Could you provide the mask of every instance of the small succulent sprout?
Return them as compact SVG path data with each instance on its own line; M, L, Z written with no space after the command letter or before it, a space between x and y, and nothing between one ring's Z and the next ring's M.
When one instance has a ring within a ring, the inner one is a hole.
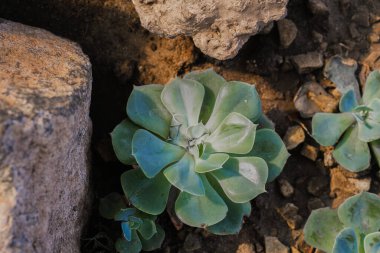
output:
M380 166L380 71L374 71L368 76L362 98L357 98L353 89L342 95L339 105L339 109L342 113L318 113L313 117L312 126L313 136L318 143L324 146L331 146L336 145L333 156L338 163L345 168L353 172L357 172L365 170L370 166L371 154L371 150L379 166Z
M116 250L121 253L137 253L142 250L147 251L151 251L160 248L165 236L164 230L157 224L155 222L156 217L142 212L135 208L128 208L125 201L125 198L121 195L117 193L111 193L100 200L99 213L105 218L121 222L122 237L117 240L115 246Z
M127 104L127 112L128 118L121 122L111 134L114 150L120 161L126 164L137 164L138 168L127 171L121 176L121 183L125 194L132 205L143 212L156 216L166 209L170 188L175 187L179 192L174 205L175 213L182 222L191 226L207 228L214 234L234 234L239 232L244 216L250 215L251 207L249 201L265 191L266 182L271 181L280 174L289 155L281 139L273 129L273 125L262 112L260 98L254 86L246 83L234 81L228 82L210 69L205 71L188 73L183 79L177 78L165 86L156 84L134 87Z
M312 246L329 253L380 253L380 197L372 193L364 192L347 199L344 203L340 205L338 209L324 208L314 210L311 214L304 227L305 241Z

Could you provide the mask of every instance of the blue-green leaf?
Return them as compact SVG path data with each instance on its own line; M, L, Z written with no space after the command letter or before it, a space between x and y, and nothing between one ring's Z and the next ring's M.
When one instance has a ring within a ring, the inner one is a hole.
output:
M229 159L229 155L228 154L220 153L215 153L213 154L205 154L201 157L197 159L196 158L195 172L200 173L204 173L213 171L222 168L223 164Z
M370 103L372 100L372 99L376 98L380 99L380 71L378 70L374 70L376 71L371 72L367 78L364 90L363 98L363 102L366 104Z
M322 208L313 211L309 217L305 225L304 229L304 233L305 241L310 245L326 252L329 253L332 251L335 240L336 237L339 233L344 227L343 223L340 222L337 211L330 208Z
M122 208L124 209L119 209L118 212L115 213L114 217L113 217L115 221L128 221L130 216L135 215L137 211L135 208Z
M224 78L211 69L208 69L204 71L194 71L185 75L184 78L187 79L191 79L197 81L203 85L205 89L205 93L204 97L200 116L199 121L203 122L207 122L211 114L218 94L220 89L227 83Z
M359 139L365 142L370 142L375 140L380 139L380 99L375 98L371 100L371 101L368 105L368 111L364 112L358 112L356 115L358 114L357 119L359 130L359 134L358 132ZM366 115L362 117L360 114L364 114Z
M354 90L351 89L342 96L340 100L339 106L339 110L342 112L351 112L357 105L358 107L358 103Z
M312 120L312 126L313 136L318 143L324 146L330 146L334 145L349 126L353 124L355 120L354 116L350 113L316 113Z
M367 143L362 141L358 137L358 126L354 126L349 128L340 141L333 152L333 156L338 163L349 171L356 172L362 171L368 168L370 164L370 151Z
M370 234L365 237L364 242L365 253L379 253L380 251L380 232L375 232Z
M254 143L255 137L256 127L257 125L253 124L250 120L241 114L233 112L229 114L209 137L205 140L207 153L219 152L241 154L245 154L249 152L252 148Z
M122 209L126 208L126 204L123 198L123 196L118 193L112 193L105 196L106 197L100 199L99 210L100 215L105 218L108 219L114 219L115 215Z
M157 226L157 233L155 233L152 237L147 240L143 238L140 238L142 246L142 249L145 251L152 251L160 248L165 237L165 233L163 229L158 225Z
M122 230L124 238L128 241L131 241L132 233L131 227L130 227L128 222L122 222L121 225Z
M268 182L273 181L282 171L286 163L286 162L290 155L287 150L280 136L274 131L270 129L261 129L256 132L256 136L254 145L252 150L246 156L256 156L261 158L265 160L268 166Z
M179 160L184 154L185 150L175 145L167 143L163 141L154 135L147 131L142 129L138 129L133 137L132 144L133 156L135 157L138 164L141 168L145 175L149 178L151 178L158 174L163 168L170 164Z
M217 223L225 218L228 210L226 205L223 200L218 194L211 186L205 177L206 176L201 175L202 181L205 188L205 196L198 196L192 195L186 192L181 192L178 197L175 203L175 210L176 214L181 221L186 224L190 226L197 227L205 227L213 225Z
M216 99L214 108L209 120L206 125L206 128L213 132L230 113L233 112L239 113L248 118L254 122L258 120L261 116L262 112L261 105L261 101L257 92L254 86L243 82L231 81L226 85L221 88Z
M357 239L355 232L352 228L345 228L347 229L342 230L338 235L335 242L332 253L358 253L359 251L359 247Z
M135 169L124 172L121 177L121 182L124 192L126 196L133 205L138 209L149 214L156 215L162 213L165 209L168 198L171 185L170 184L162 173L160 173L155 177L150 179L145 177L140 169Z
M117 252L122 253L138 253L141 251L142 247L142 245L136 231L132 231L131 235L131 239L132 240L128 241L124 238L121 238L116 241L115 247Z
M222 169L210 172L210 173L218 182L223 190L230 200L236 203L243 203L248 202L265 191L265 183L267 182L268 172L268 168L266 162L262 158L256 157L240 157L236 158L231 158L224 164Z
M177 78L172 81L166 85L161 95L161 99L164 105L177 121L185 126L192 126L198 124L199 117L201 109L205 91L203 85L196 81L188 79L179 79Z
M152 85L135 86L128 100L127 107L127 113L129 117L133 122L142 127L146 129L155 133L163 138L167 138L169 134L169 128L171 123L172 117L164 106L161 101L161 93L164 88L164 85L150 84Z
M131 164L135 163L135 159L132 155L132 139L134 134L138 128L138 127L131 122L127 119L125 119L119 124L115 127L111 134L111 137L113 148L118 159L123 163L128 165Z
M157 230L156 225L154 221L150 219L142 219L142 223L138 229L137 229L139 233L142 237L143 239L147 240L151 238L152 238L153 235L157 233Z
M201 179L199 175L195 171L195 162L193 156L187 153L181 158L180 161L170 166L164 170L164 174L169 182L180 190L194 195L201 196L205 195L205 190Z
M378 165L380 168L380 139L375 141L374 141L369 144L371 148Z
M360 233L366 234L378 231L380 228L380 197L375 194L366 192L362 192L362 193L349 198L339 207L338 212L339 218L347 227L351 227Z

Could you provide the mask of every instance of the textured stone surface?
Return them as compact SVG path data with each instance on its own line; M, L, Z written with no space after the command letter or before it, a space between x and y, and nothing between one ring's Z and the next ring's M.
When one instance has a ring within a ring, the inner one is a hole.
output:
M171 37L181 34L192 36L194 43L204 53L214 58L222 60L234 57L243 45L252 35L256 34L272 21L282 19L286 14L286 8L287 0L205 0L201 1L195 0L184 1L172 0L132 0L140 17L142 25L150 31L162 35Z
M77 45L43 30L0 19L0 225L0 253L55 252L79 252L80 234L86 216L88 199L89 167L88 155L91 130L91 122L88 115L91 93L91 66L88 59Z

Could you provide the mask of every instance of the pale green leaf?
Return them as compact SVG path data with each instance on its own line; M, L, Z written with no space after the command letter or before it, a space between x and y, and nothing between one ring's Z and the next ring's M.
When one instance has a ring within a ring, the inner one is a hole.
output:
M256 132L256 136L255 141L253 148L246 156L255 156L260 157L265 160L268 166L268 182L273 181L282 171L290 154L288 152L280 136L274 131L270 129L261 129Z
M123 163L128 165L131 164L135 163L135 159L132 155L132 139L134 134L138 129L139 128L127 119L125 119L119 124L115 127L111 134L111 138L114 151L118 159Z
M164 106L161 101L161 93L164 88L164 85L150 84L152 85L135 86L128 100L127 107L127 113L129 117L133 122L142 127L153 132L166 139L169 134L169 128L171 123L172 117Z
M142 129L138 129L135 134L132 141L132 152L138 164L141 168L145 175L149 178L151 178L158 174L163 168L172 163L177 161L185 154L185 150L177 146L163 141L151 133Z
M234 112L239 113L248 118L254 122L258 120L261 116L262 112L261 105L261 101L257 92L254 86L243 82L231 81L226 85L221 88L216 99L214 108L209 120L206 125L206 128L213 132L230 113Z
M122 253L138 253L141 251L142 247L142 245L136 231L132 231L131 241L127 241L125 238L121 238L116 241L115 246L117 252Z
M105 196L106 197L100 199L99 210L99 212L101 216L107 219L114 219L114 216L122 209L126 208L126 204L123 198L123 196L118 193L112 193Z
M374 156L376 160L379 167L380 167L380 139L375 141L374 141L369 144L372 150Z
M312 120L312 126L313 136L318 143L324 146L330 146L334 145L349 126L353 124L355 120L354 116L350 113L316 113Z
M178 197L175 203L175 210L176 214L181 221L186 224L190 226L197 227L205 227L213 225L217 223L225 218L228 210L226 205L223 200L218 194L211 186L207 180L205 176L201 175L202 181L205 188L205 196L196 196L185 192L181 192Z
M268 168L266 162L262 158L256 157L241 157L233 158L231 157L223 166L223 168L215 171L209 172L218 182L229 199L236 203L246 203L265 191L265 185L267 181L268 173Z
M309 217L305 225L304 230L304 237L306 242L310 245L317 248L329 253L331 252L335 241L335 238L344 227L344 226L340 221L338 216L337 211L330 208L322 208L313 211Z
M380 71L378 70L374 70L376 71L371 72L367 78L364 90L363 98L363 102L366 104L370 103L372 100L372 99L376 98L380 99Z
M199 117L203 99L205 91L203 85L196 81L188 79L179 79L177 78L172 81L166 85L161 95L161 99L164 105L177 121L185 126L192 126L198 124Z
M195 171L195 163L194 159L190 154L186 153L177 163L175 163L164 170L164 174L169 182L180 190L194 195L201 196L205 195L205 190L201 179L199 175Z
M171 185L170 184L162 173L160 173L155 177L150 179L145 177L144 173L139 169L135 169L124 172L121 177L121 184L124 192L126 196L133 205L138 209L149 214L156 215L162 213L165 209L168 198Z
M346 169L353 172L357 172L362 171L368 168L370 164L370 151L367 143L362 141L358 137L358 126L354 126L349 128L340 141L333 152L333 156L338 163Z
M147 240L151 238L152 238L153 235L157 233L157 230L156 225L154 221L150 219L142 219L142 223L138 229L137 229L139 233L142 237L143 239Z
M197 159L196 158L195 172L200 173L204 173L216 170L222 168L223 164L229 159L229 155L228 154L220 153L215 153L213 154L205 154L201 157Z
M375 140L380 139L380 99L375 98L375 99L370 100L372 101L368 104L369 111L363 113L367 114L366 116L362 117L360 116L361 112L358 112L359 116L356 117L358 123L359 131L358 135L359 139L365 142L370 142Z
M150 239L146 240L144 238L140 238L142 246L142 249L145 251L152 251L160 248L163 242L165 237L165 233L163 229L158 225L157 226L157 233L154 234Z
M375 194L366 192L362 192L362 193L349 198L339 207L338 212L339 218L347 227L351 227L360 233L366 234L378 231L380 228L380 197Z
M254 143L255 137L256 127L257 125L253 124L250 120L241 114L233 112L229 114L209 137L205 140L207 153L220 152L240 154L245 154L249 152L252 148Z
M185 79L191 79L197 81L203 85L205 89L205 93L203 102L201 112L199 119L200 122L207 122L211 114L214 107L215 101L220 89L227 83L224 78L211 69L208 69L204 71L194 71L189 73L184 76Z
M358 103L354 90L351 89L342 96L339 103L339 110L342 112L351 112L357 105L358 107Z
M365 237L364 242L365 253L380 253L380 232L375 232L370 234Z
M355 232L352 228L346 228L340 232L337 237L335 243L333 247L332 253L359 253L359 246L357 238Z

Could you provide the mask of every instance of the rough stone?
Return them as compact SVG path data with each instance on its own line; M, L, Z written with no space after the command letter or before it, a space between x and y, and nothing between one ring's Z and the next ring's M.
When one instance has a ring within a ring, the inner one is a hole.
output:
M317 198L313 198L308 200L308 204L307 204L309 211L311 211L324 207L325 205L321 199Z
M282 207L277 209L278 212L287 223L290 228L294 230L299 228L303 221L302 217L298 214L299 208L292 203L287 203L286 205Z
M254 246L250 243L243 243L239 245L237 251L236 249L236 253L256 253L254 249Z
M303 74L312 72L312 71L322 67L323 65L323 57L321 53L317 52L309 52L309 53L297 55L292 57L292 61L296 68L299 74Z
M325 15L329 13L329 11L328 7L324 1L322 0L309 0L308 5L309 8L311 12L315 15Z
M280 187L280 191L283 196L287 198L291 197L294 193L294 189L292 185L285 179L279 179L278 182Z
M197 234L191 233L189 234L188 234L184 242L184 244L183 246L185 251L187 252L191 252L197 250L201 248L201 240L199 235Z
M316 161L318 156L319 149L317 147L307 144L305 144L302 148L301 153L303 156L313 161Z
M5 253L54 252L79 252L81 230L87 216L89 199L89 146L91 131L91 123L89 115L92 76L89 60L77 45L43 30L0 19L0 214L0 252Z
M320 196L324 193L323 192L327 190L328 186L329 183L327 178L325 177L312 177L309 181L307 187L307 191L311 194L315 196Z
M296 148L300 143L304 142L305 138L305 134L303 129L301 126L297 125L296 126L292 126L288 128L283 140L287 149L290 150Z
M284 245L279 241L277 237L274 237L269 236L265 237L265 252L268 253L289 253L289 248Z
M267 24L282 18L286 15L286 8L287 0L226 0L222 1L212 0L197 1L199 0L182 1L174 0L146 2L139 0L132 0L135 6L143 26L150 31L157 34L172 37L182 34L187 35L192 37L195 44L203 53L220 60L228 59L233 57L237 54L239 50L252 35L256 34L266 27Z
M295 39L297 35L298 31L297 27L294 23L294 22L288 19L278 20L277 24L280 40L281 46L285 48L288 48L292 43Z

